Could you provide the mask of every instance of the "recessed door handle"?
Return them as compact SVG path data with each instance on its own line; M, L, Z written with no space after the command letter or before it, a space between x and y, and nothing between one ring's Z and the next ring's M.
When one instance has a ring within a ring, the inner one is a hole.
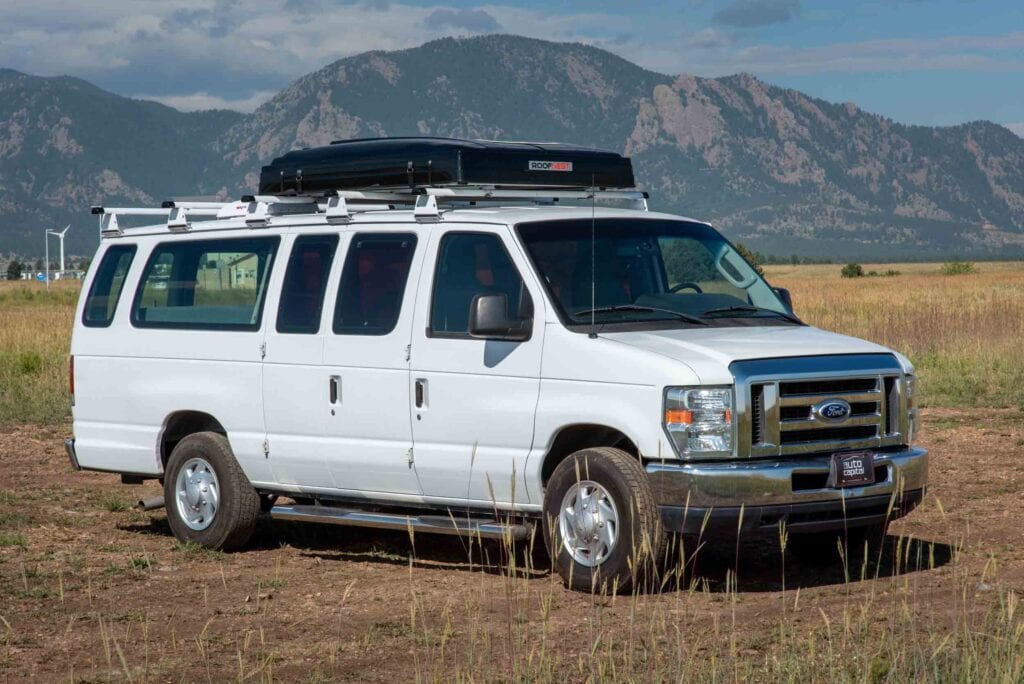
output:
M427 381L424 379L417 379L415 382L415 404L416 408L422 408L425 406L426 396L426 385Z
M329 380L329 399L331 404L335 404L339 403L341 397L340 388L340 376L331 376Z

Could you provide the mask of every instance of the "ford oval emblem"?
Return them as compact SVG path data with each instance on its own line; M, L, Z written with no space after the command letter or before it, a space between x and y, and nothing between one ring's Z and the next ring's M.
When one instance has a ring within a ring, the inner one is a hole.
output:
M813 407L813 415L824 421L831 422L841 422L850 416L852 411L850 404L844 400L838 399L830 399L822 402Z

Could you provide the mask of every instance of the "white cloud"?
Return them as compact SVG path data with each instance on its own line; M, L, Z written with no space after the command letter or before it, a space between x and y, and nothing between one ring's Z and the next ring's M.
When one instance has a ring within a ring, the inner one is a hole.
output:
M1019 123L1012 123L1004 124L1004 126L1013 132L1020 137L1024 138L1024 121Z
M564 13L497 4L468 8L443 5L420 6L384 0L259 0L206 2L202 0L135 1L127 13L122 0L34 0L30 11L26 3L0 3L0 64L38 75L76 75L118 93L138 93L187 107L226 104L235 108L248 106L260 91L281 89L292 80L338 59L366 51L407 49L438 38L504 30L541 39L586 43L610 49L651 69L670 72L679 66L683 40L663 31L663 43L649 44L642 36L647 29L641 17L600 12Z
M244 113L250 113L275 95L278 91L270 90L256 91L252 96L239 99L228 98L206 92L200 92L182 95L151 96L143 95L134 95L134 98L155 101L182 111L199 111L217 109L223 109L232 110Z
M718 30L711 28L705 28L692 36L687 43L689 47L701 49L708 49L725 47L731 44L732 41L728 35Z

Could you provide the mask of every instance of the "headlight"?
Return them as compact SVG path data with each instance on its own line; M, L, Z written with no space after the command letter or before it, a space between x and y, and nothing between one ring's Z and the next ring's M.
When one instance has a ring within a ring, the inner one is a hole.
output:
M733 388L717 388L668 388L665 397L664 426L680 457L727 457L733 455Z
M908 424L907 445L913 445L917 436L918 430L918 412L915 395L916 391L916 378L912 375L905 376L906 399L906 403L908 414Z

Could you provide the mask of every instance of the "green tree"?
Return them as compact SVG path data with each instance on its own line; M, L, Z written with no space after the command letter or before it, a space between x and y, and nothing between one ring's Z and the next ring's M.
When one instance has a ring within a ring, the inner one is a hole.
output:
M960 275L971 274L975 272L975 267L972 262L959 260L951 260L944 263L941 270L943 274L948 276L955 275Z
M9 262L6 273L8 280L17 280L21 279L23 270L22 265L16 259Z
M855 278L864 276L864 271L862 266L858 263L848 263L841 269L841 276L844 278Z
M760 276L764 277L765 275L762 265L764 264L765 260L764 256L760 253L750 249L741 243L737 243L735 246L737 250L744 258L756 271Z

